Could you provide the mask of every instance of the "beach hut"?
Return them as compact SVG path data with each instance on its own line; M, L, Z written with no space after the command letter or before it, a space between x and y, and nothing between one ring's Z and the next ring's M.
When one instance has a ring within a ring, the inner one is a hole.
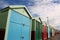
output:
M31 40L31 25L32 17L26 7L22 5L13 5L9 6L1 10L0 11L0 40Z
M43 27L42 38L42 40L48 40L48 28L46 23L44 22L43 21L44 26Z
M49 24L48 29L48 39L50 39L51 35L51 29Z
M52 26L52 37L56 36L55 35L55 30Z
M31 34L33 34L31 36L31 40L42 40L42 27L43 27L41 19L38 17L34 17L34 19L32 21L32 30Z

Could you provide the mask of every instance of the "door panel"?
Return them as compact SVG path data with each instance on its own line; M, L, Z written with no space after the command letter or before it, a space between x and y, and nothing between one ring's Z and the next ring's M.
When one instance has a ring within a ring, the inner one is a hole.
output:
M22 36L25 37L21 40L30 40L30 32L29 27L25 26L23 27L22 28Z
M9 26L8 35L8 39L6 40L21 40L20 35L21 37L21 25L10 22Z
M22 16L24 17L22 18L26 20L23 20L24 25L21 26L23 26L22 29L22 36L24 36L24 39L21 40L30 40L30 19L24 16Z
M22 21L22 18L20 14L12 10L11 10L10 23L9 22L8 34L8 39L6 40L21 40L21 36L22 30L21 31L22 23L21 25Z

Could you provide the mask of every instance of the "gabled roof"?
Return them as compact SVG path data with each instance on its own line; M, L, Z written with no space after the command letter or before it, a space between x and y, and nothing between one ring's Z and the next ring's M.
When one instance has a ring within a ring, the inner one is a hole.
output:
M31 19L32 17L32 16L26 7L27 6L21 5L11 5L1 10L0 11L1 12L3 12L10 9L24 9L30 17Z
M32 18L39 22L42 23L41 19L39 16Z

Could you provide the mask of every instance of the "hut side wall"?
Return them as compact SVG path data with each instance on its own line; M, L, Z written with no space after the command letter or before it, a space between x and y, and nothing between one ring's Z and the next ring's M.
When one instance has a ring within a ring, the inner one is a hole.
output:
M2 11L4 12L0 12L0 40L4 40L5 32L7 19L8 13L8 11Z

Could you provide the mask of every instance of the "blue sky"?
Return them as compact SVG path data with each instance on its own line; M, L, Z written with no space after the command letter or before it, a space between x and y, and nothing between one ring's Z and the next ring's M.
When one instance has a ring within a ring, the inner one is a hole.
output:
M34 0L0 0L0 9L1 9L7 6L8 5L23 5L30 6L34 6L36 4L34 3L38 1ZM60 0L52 0L51 3L55 3L60 4ZM43 0L38 0L39 2L43 2ZM47 0L45 0L45 1L46 1Z
M38 16L37 15L41 17L42 21L46 21L47 18L46 18L48 15L50 24L54 26L55 28L60 29L60 0L0 0L0 9L7 7L9 5L23 5L27 6L27 7L32 15L34 16ZM59 20L58 21L58 19L59 19Z
M30 0L0 0L0 9L1 9L9 5L22 5L29 6L33 6L34 4L34 2Z

